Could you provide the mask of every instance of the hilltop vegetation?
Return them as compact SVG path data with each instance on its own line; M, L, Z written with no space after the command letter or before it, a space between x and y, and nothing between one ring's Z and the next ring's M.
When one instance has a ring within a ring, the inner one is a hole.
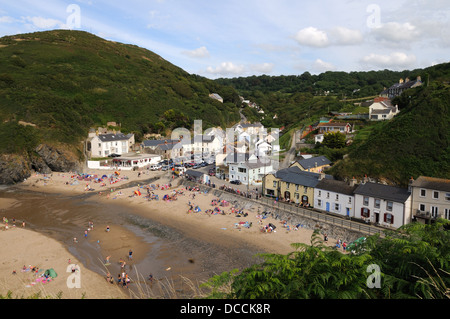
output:
M374 126L367 138L360 142L356 141L349 149L349 157L339 162L329 172L339 178L347 178L353 176L362 177L366 175L406 186L410 177L416 178L421 175L445 178L450 178L450 86L440 83L434 83L428 87L423 86L406 92L396 100L402 110L395 118L388 122L379 123Z
M398 105L401 112L392 121L377 123L361 120L356 123L358 131L351 146L337 149L321 147L314 150L330 157L336 164L328 173L340 179L368 176L399 185L406 185L410 177L416 178L421 175L450 178L450 119L449 115L450 91L450 62L427 68L400 72L389 71L351 72L327 72L317 75L312 75L307 72L299 76L267 76L227 79L218 79L219 83L231 85L242 95L258 104L265 112L265 118L261 122L268 127L278 127L285 126L287 131L292 128L300 128L318 121L321 116L327 116L331 111L360 113L365 108L354 105L355 101L363 101L377 96L386 87L398 82L400 78L414 79L421 75L424 86L408 90L393 100L393 105ZM350 155L344 160L338 161L346 154ZM252 111L247 111L253 117Z
M104 125L110 121L120 123L123 133L134 132L138 141L144 133L153 132L163 133L181 125L189 129L195 119L202 119L205 128L213 126L226 126L239 120L238 107L239 98L234 90L202 77L190 74L166 61L155 53L136 46L108 41L83 31L56 30L51 31L0 37L0 135L11 135L11 129L19 132L18 137L10 136L7 144L4 140L0 146L0 153L16 152L17 148L30 151L41 141L54 144L61 143L77 146L80 141L87 136L88 129L93 126ZM212 100L208 95L213 92L218 93L224 98L224 103ZM23 129L19 128L19 121L34 124ZM12 149L10 143L15 145Z

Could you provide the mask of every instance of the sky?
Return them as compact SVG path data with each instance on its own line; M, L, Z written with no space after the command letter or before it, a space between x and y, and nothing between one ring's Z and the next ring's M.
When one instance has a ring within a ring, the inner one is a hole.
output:
M317 0L313 1L283 0L137 0L118 1L114 0L0 0L0 36L58 29L83 30L106 39L139 46L152 51L191 74L196 74L212 79L223 77L229 78L256 75L299 75L307 71L312 74L333 71L412 70L450 61L450 0L367 0Z

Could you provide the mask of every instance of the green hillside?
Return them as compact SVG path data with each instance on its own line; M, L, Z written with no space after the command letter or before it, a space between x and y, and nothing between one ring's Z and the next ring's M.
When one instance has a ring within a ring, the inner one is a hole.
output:
M397 72L387 70L364 72L327 72L317 75L312 75L307 72L299 76L267 76L227 79L218 79L219 83L232 86L242 95L258 104L265 111L266 117L260 122L269 127L286 126L287 130L293 127L301 128L318 120L320 116L326 116L331 111L355 112L359 108L353 104L358 99L377 96L383 89L407 77L411 79L421 76L424 86L406 91L393 101L402 112L389 122L378 123L358 121L358 129L362 129L350 147L336 150L338 154L348 154L347 159L337 162L329 173L338 178L361 177L368 176L381 179L394 184L406 185L410 177L416 178L421 175L450 178L450 85L450 62L421 69ZM273 119L273 114L277 114L277 118ZM330 94L324 95L325 90Z
M25 150L30 151L39 143L78 145L81 140L87 136L88 129L93 126L104 125L109 121L120 123L122 132L135 132L138 141L147 132L162 132L178 127L191 128L195 119L202 119L204 128L215 126L226 126L239 120L238 106L239 98L234 90L202 77L189 74L150 51L136 46L108 41L83 31L56 30L50 31L0 37L0 134L3 138L0 143L0 153L12 153ZM224 99L224 104L209 98L209 93L219 93ZM25 127L19 121L31 124Z
M362 177L366 175L375 178L383 179L389 182L406 186L411 177L416 178L421 175L445 178L450 178L450 88L448 84L435 82L430 85L407 91L399 98L395 100L401 108L400 114L390 121L379 123L372 128L368 137L360 143L354 143L350 149L348 158L339 162L331 169L330 173L341 178L346 178L354 176Z

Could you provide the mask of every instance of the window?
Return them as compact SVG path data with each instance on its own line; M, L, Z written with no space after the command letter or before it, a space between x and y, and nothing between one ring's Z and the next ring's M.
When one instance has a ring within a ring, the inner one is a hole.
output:
M361 208L361 216L366 218L370 217L370 210L367 208Z
M330 193L328 191L327 194L326 198L328 199L330 197Z
M336 195L336 201L340 200L339 199L339 195L337 193Z
M393 207L393 202L391 201L387 201L386 206L386 210L391 211L392 211Z
M389 224L393 224L394 220L394 216L393 215L389 213L385 213L384 216L384 222Z
M439 199L439 192L437 191L433 191L433 199Z
M318 207L320 207L322 206L322 201L320 199L317 201Z
M422 212L426 211L425 210L425 204L419 204L419 210Z
M277 187L277 183L275 180L273 183L273 187L276 188Z
M438 216L438 207L434 206L431 206L431 215L433 218L437 218Z
M445 195L445 199L446 201L450 201L450 193L446 193Z
M290 183L286 183L286 189L289 189Z
M369 197L364 197L363 200L363 204L364 206L368 206L369 204Z
M246 173L246 168L238 168L238 171L241 173Z
M337 203L335 203L335 211L340 211L340 205Z
M426 190L424 189L420 189L420 197L425 197L426 195Z
M376 208L380 208L381 199L380 201L380 199L375 199L374 203L374 207Z
M348 197L348 203L351 204L352 202L352 197Z
M318 193L318 197L321 197L321 191L319 189Z
M295 191L298 191L299 189L299 185L295 185Z
M308 190L308 187L304 186L304 193L306 194Z

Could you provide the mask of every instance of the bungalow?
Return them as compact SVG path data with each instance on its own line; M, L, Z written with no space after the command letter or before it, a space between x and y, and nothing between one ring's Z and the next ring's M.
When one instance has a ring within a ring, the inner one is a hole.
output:
M118 154L120 155L128 153L133 150L133 147L135 143L134 134L127 134L119 133L99 134L93 133L95 134L90 135L87 141L87 151L94 157L105 157L111 154Z
M440 217L450 220L450 180L446 179L421 176L416 180L410 180L410 188L412 195L412 213L414 218L419 221L426 223L428 223L433 220Z
M412 221L411 210L411 194L408 189L375 183L367 182L359 185L354 191L355 201L355 212L354 217L362 219L367 222L370 222L384 226L398 228Z
M390 100L386 98L380 97L374 99L372 103L369 107L369 119L373 121L380 120L389 120L399 113L398 107L392 105Z
M200 171L189 169L185 171L185 177L189 180L202 183L208 183L210 180L209 175Z
M316 209L348 217L354 217L355 213L355 208L354 195L353 193L357 186L354 179L349 183L342 181L327 179L321 179L314 189L314 206Z
M327 123L322 122L317 125L317 129L319 129L319 134L323 134L327 132L339 132L345 134L351 133L352 131L352 127L350 123L325 122Z
M290 165L291 167L296 166L300 168L300 169L304 171L308 171L318 173L322 172L326 168L330 167L331 163L331 161L325 156L319 156L317 157L311 157L306 159L302 159L297 161Z
M301 170L298 166L292 166L287 168L276 171L276 172L265 175L263 181L263 195L282 199L299 204L311 206L314 204L314 189L319 182L324 179L333 179L333 177L329 175L314 173Z

